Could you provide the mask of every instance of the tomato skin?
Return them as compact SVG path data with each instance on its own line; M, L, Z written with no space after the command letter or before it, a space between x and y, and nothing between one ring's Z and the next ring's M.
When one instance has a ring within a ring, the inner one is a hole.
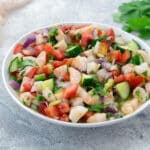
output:
M27 74L26 76L30 78L33 78L36 74L38 70L38 68L37 67L33 67Z
M42 72L48 75L49 74L52 72L53 68L51 64L46 64L48 65L44 65L42 68Z
M45 44L44 46L44 50L47 54L48 55L52 55L56 58L55 59L59 60L63 60L65 57L65 52L64 51L60 49L56 50L49 44Z
M93 36L91 32L84 32L86 33L82 33L81 41L81 45L84 47L86 47L89 41L90 42L92 39L93 41Z
M64 89L63 93L63 97L67 99L68 99L75 96L78 88L78 85L73 84Z
M121 75L117 76L119 77L114 77L115 83L124 82L122 81L127 81L130 85L131 89L133 89L137 87L137 86L141 84L146 80L143 79L145 78L139 75L136 76L132 73L129 74Z
M118 75L120 76L115 76L114 79L115 83L118 83L124 81L124 75Z
M53 67L56 68L63 65L68 64L66 65L71 65L73 60L73 58L70 58L66 59L62 60L64 61L60 61L54 60L52 63Z
M113 29L111 28L106 31L106 35L111 37L112 41L115 41L115 33Z
M41 44L34 47L34 48L36 51L36 56L38 56L44 49L44 44Z
M113 77L119 76L120 73L119 70L112 70L112 73Z
M118 62L121 62L122 56L121 52L117 50L113 51L112 52L108 54L108 58L111 60L115 59L117 63Z
M18 43L14 49L13 52L13 54L21 53L23 49L23 44L19 43Z
M50 106L45 108L44 111L46 116L51 117L49 118L59 117L59 111L56 105L52 106Z
M26 82L23 84L24 92L26 92L31 91L32 87L32 84L30 82Z
M45 108L47 108L46 104L44 103L40 103L39 106L38 112L45 115Z
M70 76L69 72L67 72L64 77L63 80L64 81L69 81L70 80Z
M122 59L121 58L121 63L125 63L129 60L131 56L129 50L125 50L121 57Z
M64 114L69 113L70 109L69 103L65 102L62 102L62 103L58 105L58 108L61 115Z

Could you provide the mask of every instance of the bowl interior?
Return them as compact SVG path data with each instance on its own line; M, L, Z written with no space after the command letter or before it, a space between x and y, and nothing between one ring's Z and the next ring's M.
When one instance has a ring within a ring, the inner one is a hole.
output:
M24 109L31 113L32 114L38 117L48 121L52 123L55 123L67 126L78 127L95 127L107 125L115 123L128 118L135 115L136 114L141 111L148 105L149 101L148 101L139 108L132 114L119 119L114 120L110 121L108 121L100 123L90 123L86 124L76 123L68 123L52 119L44 116L36 112L35 112L29 108L28 108L21 103L18 98L18 95L15 90L12 89L9 85L9 78L8 69L8 65L11 59L13 48L14 50L15 45L19 42L23 42L26 37L30 34L35 31L38 31L45 28L49 28L56 25L73 24L73 25L78 24L86 24L84 23L61 23L59 24L52 25L48 26L45 26L30 32L24 35L17 41L13 44L3 62L2 71L2 75L4 83L5 86L8 92L15 101L20 106ZM87 23L89 24L93 24L100 25L103 29L112 28L113 28L117 36L118 35L122 35L123 37L126 41L131 41L129 40L134 39L141 45L142 49L143 49L150 53L150 47L140 39L130 34L125 32L120 29L110 25L99 23Z

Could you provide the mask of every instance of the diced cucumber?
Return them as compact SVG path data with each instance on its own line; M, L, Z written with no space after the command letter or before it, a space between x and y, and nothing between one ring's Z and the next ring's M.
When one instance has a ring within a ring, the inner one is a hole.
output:
M75 57L79 55L82 51L82 47L80 45L77 45L73 46L67 49L66 52L66 57Z
M128 43L127 47L128 45L128 48L132 50L133 51L141 49L141 46L133 39Z
M81 83L83 87L87 87L92 86L95 81L93 77L94 76L83 74L81 79Z
M141 47L135 40L131 40L127 45L120 45L116 43L116 47L114 47L122 52L126 51L124 50L128 50L132 52L133 52L137 50L141 49Z
M118 83L115 87L115 88L119 95L121 99L125 100L126 99L127 99L130 93L130 87L128 82L120 82L122 83Z
M22 67L31 66L36 66L36 62L30 59L24 59L22 62Z
M34 77L35 81L42 81L46 80L46 77L44 73L42 74L35 75L35 79Z
M18 57L16 57L10 62L8 70L10 73L17 71L20 67L21 69L22 58Z
M55 89L54 88L54 83L55 85L54 80L55 79L48 79L50 80L46 80L41 83L41 87L43 91L45 89L48 88L51 90Z

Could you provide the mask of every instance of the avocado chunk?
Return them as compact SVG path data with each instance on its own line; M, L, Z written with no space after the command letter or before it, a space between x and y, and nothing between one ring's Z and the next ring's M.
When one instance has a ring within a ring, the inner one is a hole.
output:
M128 82L120 82L122 83L118 83L115 87L115 88L118 93L120 97L120 98L124 100L128 98L130 93L130 87Z
M55 82L54 84L54 79L48 79L50 80L46 80L41 83L42 90L46 89L47 88L48 88L53 91L54 87Z

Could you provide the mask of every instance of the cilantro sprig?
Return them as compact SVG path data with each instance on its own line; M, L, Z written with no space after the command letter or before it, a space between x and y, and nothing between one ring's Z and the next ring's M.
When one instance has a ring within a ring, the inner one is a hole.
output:
M148 0L137 0L126 3L124 3L118 8L120 13L114 14L114 21L117 22L122 23L123 25L123 29L127 31L128 32L137 32L139 36L140 37L144 39L150 39L150 6L150 1Z

